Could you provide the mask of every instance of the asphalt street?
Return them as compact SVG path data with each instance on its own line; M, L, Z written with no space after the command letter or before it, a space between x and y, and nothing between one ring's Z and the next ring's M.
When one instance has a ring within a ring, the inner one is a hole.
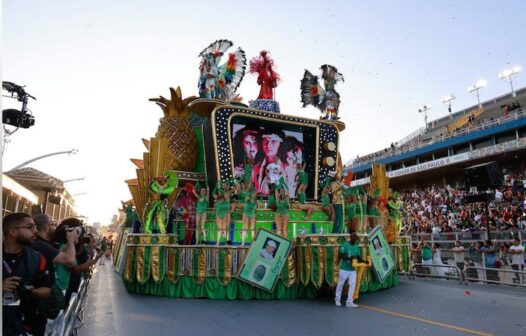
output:
M448 280L402 279L400 285L395 288L371 294L362 294L359 300L360 308L355 309L334 306L332 297L321 297L309 300L267 301L226 301L202 299L179 299L129 294L123 286L120 276L114 272L111 262L107 261L105 266L99 266L92 282L84 310L85 323L79 334L83 336L121 335L245 335L347 335L354 334L391 336L408 335L526 335L526 289L494 285L471 284L467 286Z

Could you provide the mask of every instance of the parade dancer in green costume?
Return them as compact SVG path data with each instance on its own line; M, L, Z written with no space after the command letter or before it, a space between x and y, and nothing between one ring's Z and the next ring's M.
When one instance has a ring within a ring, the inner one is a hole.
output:
M286 187L286 184L283 178L281 178L279 183L275 190L276 208L275 221L278 234L285 238L288 230L289 214L290 205L289 200L289 193Z
M377 207L377 200L380 195L380 191L381 190L377 189L372 196L368 197L367 203L367 207L368 221L369 225L368 229L371 229L375 227L378 223L380 214Z
M245 245L246 237L248 232L252 232L252 238L253 236L253 231L255 224L256 217L255 214L257 206L256 198L257 194L254 189L248 190L243 194L243 217L242 215L243 222L243 229L241 233L242 241L242 245Z
M355 196L352 191L353 190L349 188L344 191L345 199L345 214L346 220L348 224L349 232L356 232L358 227L357 222L355 219L357 218L356 213L357 215L357 201Z
M328 173L333 179L330 186L330 190L332 197L332 203L334 223L333 229L332 233L343 233L343 221L344 211L343 206L344 204L343 189L341 181L341 177L335 171Z
M233 194L238 196L237 197L237 201L232 201L231 199L230 211L231 213L235 211L236 209L240 209L242 210L244 206L244 197L247 191L247 184L244 179L240 178L241 179L235 179L234 182Z
M331 206L330 199L330 189L329 191L330 184L330 180L327 179L322 185L321 198L321 204L322 202L321 208L328 216L330 221L334 220L333 215L333 210Z
M308 204L306 202L306 194L304 190L300 191L299 188L297 193L298 203L298 209L306 211L306 216L305 214L304 220L309 220L312 213L315 209L314 205Z
M215 207L216 209L216 222L217 230L216 241L216 245L219 245L221 236L226 236L227 232L227 227L230 221L230 194L227 183L222 184L219 180L214 191L213 196L216 201Z
M274 184L270 184L269 187L269 191L267 203L267 209L274 210L275 212L276 208L276 195L275 193L276 187Z
M305 169L306 163L304 162L302 163L298 163L297 166L297 173L298 185L297 192L301 191L305 192L306 189L308 185L308 175L305 171Z
M392 196L390 196L388 201L389 211L390 217L395 221L398 231L400 231L401 227L401 213L403 209L403 203L400 198L400 194L398 192L394 192Z
M305 161L303 164L299 163L297 165L297 172L298 186L296 194L298 201L298 208L302 210L306 211L305 220L309 220L312 213L315 209L314 205L306 204L306 189L308 185L308 176L304 169L305 169Z
M144 228L143 232L148 234L157 233L165 234L169 213L167 205L167 199L175 189L178 182L177 174L168 170L163 177L155 178L152 181L149 186L149 190L157 196L157 198L148 209Z
M207 215L208 204L209 196L209 190L208 183L205 181L205 185L201 186L198 182L196 187L199 191L199 195L194 188L192 191L197 200L196 209L196 225L197 223L196 232L196 242L197 244L206 242L206 231L205 226ZM199 235L200 233L203 239L199 240Z

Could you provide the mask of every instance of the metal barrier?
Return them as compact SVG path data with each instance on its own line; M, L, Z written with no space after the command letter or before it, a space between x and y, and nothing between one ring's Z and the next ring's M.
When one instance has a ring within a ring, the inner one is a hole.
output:
M458 280L462 284L468 285L470 283L484 283L499 284L515 286L526 287L526 271L522 270L520 271L507 268L493 268L473 266L466 266L462 271L458 266L452 265L437 265L435 264L427 265L420 263L413 264L411 273L399 272L400 275L407 275L411 279L415 279L416 277L437 278ZM445 269L443 273L432 270L434 269Z
M488 240L488 236L487 231L456 231L454 232L442 232L437 234L429 233L416 233L410 234L413 241L427 240L431 242L449 242L458 240L462 242L471 242L484 241ZM507 231L491 232L490 239L505 242L509 242L518 237L521 242L526 239L526 230L509 230Z
M504 268L492 268L482 267L468 266L464 268L465 282L478 282L510 285L517 286L526 287L526 271L520 271ZM479 276L479 273L483 274L483 277Z
M420 263L414 263L409 277L414 277L418 276L436 278L450 279L457 280L462 284L463 280L462 272L456 265L452 265L442 264L444 265L432 264L428 265Z
M45 335L48 336L62 336L77 335L79 330L84 323L83 320L83 308L84 300L87 296L90 279L83 279L79 288L78 293L72 293L69 304L65 312L61 312L57 318L48 324Z

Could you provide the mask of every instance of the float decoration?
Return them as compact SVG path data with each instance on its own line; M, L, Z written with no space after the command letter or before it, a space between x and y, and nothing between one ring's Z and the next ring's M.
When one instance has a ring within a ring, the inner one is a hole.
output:
M301 84L301 99L303 106L312 105L320 110L325 116L319 119L332 120L338 120L338 114L340 102L340 95L335 89L336 82L344 81L343 75L333 66L326 64L321 66L324 87L321 86L319 82L319 77L314 75L306 69Z
M176 89L170 88L171 95L170 100L163 97L149 99L149 101L153 101L160 106L164 113L164 117L160 119L160 124L158 128L156 136L159 138L164 137L169 140L169 154L167 169L186 171L192 171L195 167L197 156L197 139L189 119L191 114L185 108L198 97L193 96L183 99L180 87Z
M217 99L227 101L236 100L235 93L241 82L244 76L246 67L246 58L245 53L240 47L234 52L229 54L227 62L222 65L219 64L223 55L229 48L233 46L233 42L228 40L223 39L216 41L203 50L198 56L202 58L199 69L200 71L200 76L198 84L200 98Z
M249 102L251 108L278 113L280 112L279 103L274 100L275 94L274 90L277 86L281 76L275 71L274 61L270 56L268 51L264 50L261 51L259 56L255 57L250 60L250 65L249 72L258 76L257 78L257 82L260 87L260 91L257 99Z

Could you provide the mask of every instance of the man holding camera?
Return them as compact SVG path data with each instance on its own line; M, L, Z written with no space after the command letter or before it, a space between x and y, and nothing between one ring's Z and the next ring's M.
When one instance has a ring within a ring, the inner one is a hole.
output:
M55 286L55 264L60 264L69 267L74 266L76 259L75 245L78 241L80 233L76 230L69 231L66 235L67 242L64 248L60 251L53 245L52 241L54 237L54 224L52 218L46 214L38 214L33 216L34 223L36 224L37 234L36 240L31 247L42 254L46 260L47 270L49 275L51 286ZM56 318L56 312L51 313L51 315L47 313L40 312L30 319L30 323L32 326L32 332L34 336L44 335L47 322L47 318L52 319ZM61 294L52 291L51 297L42 304L48 307L53 307L53 310L58 310L65 307L55 307L58 303L58 299L53 296ZM64 300L63 296L59 300ZM55 300L55 302L50 302L50 300Z
M32 334L31 326L27 324L26 316L31 307L33 299L47 299L50 294L50 281L46 267L46 260L40 253L28 247L35 239L35 223L30 215L22 213L12 213L3 218L3 232L4 236L3 249L3 335L19 335L24 334L28 331Z

